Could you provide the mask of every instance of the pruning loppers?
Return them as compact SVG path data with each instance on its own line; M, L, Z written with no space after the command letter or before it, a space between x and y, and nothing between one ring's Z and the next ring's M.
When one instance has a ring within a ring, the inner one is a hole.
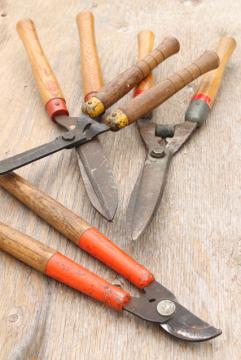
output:
M0 249L12 255L26 264L50 277L67 285L99 301L118 311L125 311L159 326L165 331L176 338L193 342L209 340L221 334L222 332L197 317L180 304L172 292L156 281L152 273L113 243L96 229L88 224L78 216L19 176L13 173L0 176L0 186L6 190L67 238L91 255L105 264L128 280L141 291L140 297L134 297L124 289L109 283L92 272L44 244L0 222Z
M159 84L148 90L120 108L102 117L100 121L91 118L100 116L112 105L119 99L140 83L159 64L171 55L175 53L179 50L179 44L176 38L170 37L165 38L161 44L143 59L139 61L129 69L120 74L114 79L98 91L89 99L84 102L83 109L86 114L79 117L69 117L65 101L60 90L57 82L43 54L35 35L33 24L31 21L23 21L18 26L23 32L31 61L33 65L33 70L40 90L41 96L50 115L56 122L68 130L54 140L48 143L4 160L0 161L0 174L3 174L64 149L68 149L80 146L90 141L98 135L111 130L116 131L132 123L154 109L189 83L201 75L219 66L219 59L216 53L212 51L207 51L192 64L159 83ZM35 66L40 61L43 66Z
M196 129L204 123L207 118L217 94L226 65L236 45L235 39L228 37L224 37L220 39L217 53L220 59L220 64L218 68L204 75L198 88L187 110L184 122L174 125L157 125L151 121L152 113L148 113L145 117L137 121L138 129L147 151L146 159L132 192L129 202L127 212L127 225L132 239L136 241L151 221L161 200L167 179L167 175L170 164L172 158L194 133ZM151 51L153 46L154 36L152 32L147 30L139 33L138 40L139 60ZM153 77L150 75L135 89L134 96L144 93L153 86Z

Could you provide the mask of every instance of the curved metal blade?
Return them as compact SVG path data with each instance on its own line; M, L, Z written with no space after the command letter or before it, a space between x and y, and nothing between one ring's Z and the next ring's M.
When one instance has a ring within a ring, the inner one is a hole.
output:
M167 323L160 324L161 328L167 332L171 335L183 340L195 342L199 342L209 340L221 335L222 331L210 325L199 318L193 314L184 307L178 303L176 303L176 309L175 316L166 322Z
M150 322L159 324L162 329L178 339L194 342L206 341L216 337L222 333L220 330L210 325L196 316L180 304L178 302L175 296L172 292L155 280L151 284L144 288L144 293L139 297L133 297L124 309L140 318ZM166 303L171 304L172 312L167 313L167 307L161 307L162 311L160 311L160 304ZM163 308L165 313L163 313Z
M143 168L138 178L131 195L127 210L127 226L132 239L136 241L148 225L154 215L155 211L159 204L163 193L166 182L167 174L172 154L167 151L164 157L159 159L152 157L149 153L148 155Z
M76 149L78 162L82 177L89 199L98 212L108 220L112 220L115 214L118 204L118 194L117 187L102 146L98 139L94 139L90 142L82 145Z

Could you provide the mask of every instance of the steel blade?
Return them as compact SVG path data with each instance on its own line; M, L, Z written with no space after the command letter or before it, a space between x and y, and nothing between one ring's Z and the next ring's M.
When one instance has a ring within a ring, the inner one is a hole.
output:
M53 141L40 146L30 150L24 152L9 158L0 161L0 174L3 174L14 170L33 162L57 152L65 148L66 146L66 141L64 141L60 136Z
M76 149L78 162L82 177L89 199L98 212L104 216L108 220L112 220L115 214L118 204L118 192L114 177L110 168L102 146L98 139L93 139L91 142L84 144Z
M45 157L50 155L63 149L69 149L73 147L77 147L85 143L91 141L95 137L100 134L111 129L104 124L99 124L94 120L85 116L80 119L76 117L76 125L74 129L64 133L63 135L58 137L53 141L29 150L12 157L0 161L0 174L3 174L21 167ZM74 121L74 117L72 120Z
M138 178L131 195L127 210L127 226L132 239L134 240L138 239L150 222L160 202L166 182L167 174L172 154L167 151L164 157L160 159L153 158L149 153L145 161L144 166Z
M197 342L206 341L214 338L221 335L222 331L216 328L205 322L189 311L184 307L178 303L176 303L176 309L175 316L166 322L167 323L160 324L161 328L173 336L180 339L193 342Z
M162 329L171 335L179 339L193 342L197 342L209 340L221 334L221 330L214 327L199 318L184 307L178 302L175 296L172 292L157 281L154 281L142 290L145 292L139 297L132 297L131 299L124 309L130 313L140 318L153 323L159 324Z

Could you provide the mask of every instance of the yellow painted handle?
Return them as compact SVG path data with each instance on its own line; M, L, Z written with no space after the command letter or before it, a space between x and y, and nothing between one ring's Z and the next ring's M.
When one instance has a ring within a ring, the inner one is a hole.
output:
M94 24L94 18L93 14L89 11L82 11L77 15L76 19L79 32L80 41L81 61L81 70L83 85L83 89L85 100L87 100L93 96L94 96L96 92L102 88L103 84L103 77L99 58L96 44Z
M224 71L228 61L234 50L236 46L236 42L234 38L226 36L221 38L217 49L217 53L220 59L220 64L218 68L205 74L202 79L197 89L196 94L194 97L194 100L201 99L206 100L210 108L213 104L220 86Z
M142 59L146 56L153 50L154 42L154 34L152 31L148 30L144 30L140 32L139 32L137 37L138 39L138 61ZM134 97L140 94L144 91L150 88L154 85L154 80L152 74L149 74L136 88L134 93Z

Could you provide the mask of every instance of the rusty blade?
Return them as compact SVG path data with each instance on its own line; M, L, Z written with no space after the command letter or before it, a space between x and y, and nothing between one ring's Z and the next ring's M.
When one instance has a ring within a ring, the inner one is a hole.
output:
M87 194L92 204L100 214L108 220L112 220L115 214L118 204L118 192L114 177L110 168L102 146L99 139L94 139L90 142L85 144L80 147L76 148L77 157L80 170Z
M139 317L139 318L158 324L165 331L174 337L187 341L194 342L200 342L212 339L220 335L222 331L204 321L188 310L178 302L174 294L169 290L157 281L154 281L144 288L144 292L138 297L132 297L130 301L124 309L128 312Z
M156 209L160 203L166 182L167 174L172 155L168 150L162 159L154 158L148 153L145 163L132 192L127 211L127 225L132 238L134 240L138 239L153 218Z

